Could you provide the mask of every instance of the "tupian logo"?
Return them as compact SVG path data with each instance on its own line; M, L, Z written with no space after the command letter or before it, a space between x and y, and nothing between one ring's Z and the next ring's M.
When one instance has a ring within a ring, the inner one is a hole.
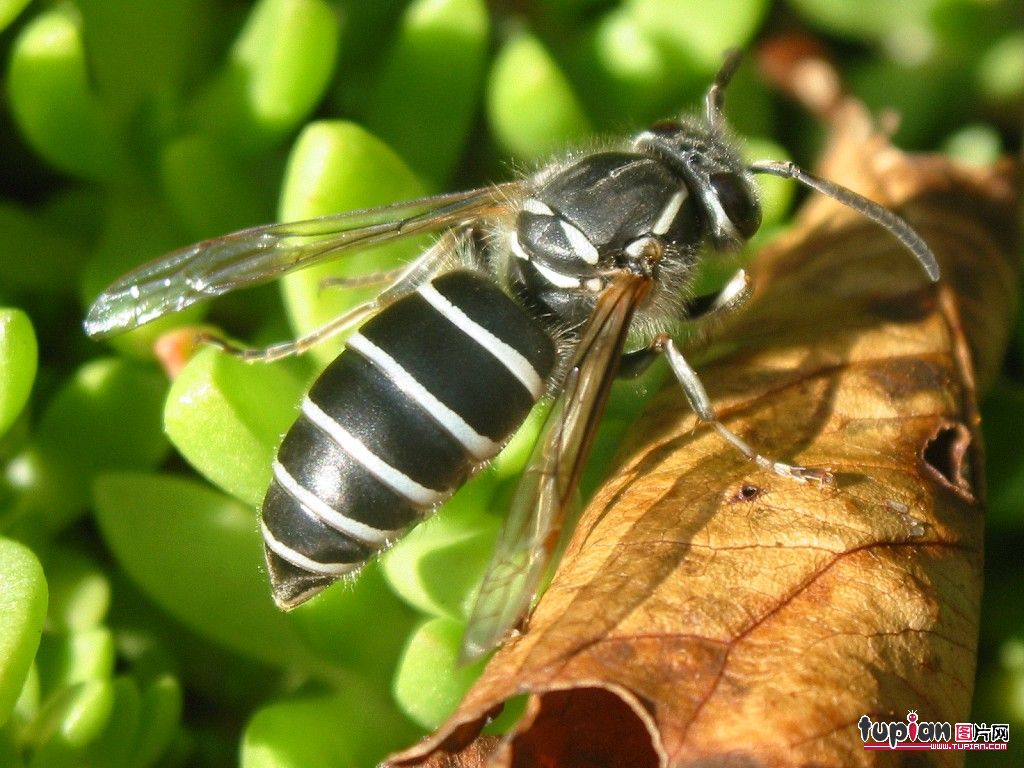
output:
M874 721L866 714L859 719L857 725L865 750L1006 750L1009 739L1009 724L981 724L920 721L918 713L914 710L909 710L905 721Z

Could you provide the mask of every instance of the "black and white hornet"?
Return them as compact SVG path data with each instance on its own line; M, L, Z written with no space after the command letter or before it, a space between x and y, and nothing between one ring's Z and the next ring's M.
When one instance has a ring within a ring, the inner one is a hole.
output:
M718 295L693 298L689 290L706 245L721 252L738 248L758 230L762 216L752 176L762 173L791 178L856 210L886 228L914 255L933 281L940 272L931 250L902 219L876 203L784 161L743 162L723 120L723 91L739 63L733 53L707 92L703 116L663 122L609 147L553 162L527 178L494 186L299 222L256 227L180 249L119 279L95 301L84 324L89 336L105 338L206 299L269 280L281 274L408 236L437 232L435 243L405 267L346 281L387 286L375 297L303 338L262 349L241 348L217 338L209 341L246 360L271 360L302 352L323 339L359 326L301 401L299 416L280 444L260 518L275 602L288 610L353 572L433 511L501 450L541 397L555 400L507 516L464 640L463 657L474 658L494 647L527 613L579 478L628 338L645 340L628 367L664 354L695 413L760 468L797 481L827 482L828 473L784 463L762 455L717 420L707 393L668 332L678 326L732 310L746 297L747 280L741 271Z

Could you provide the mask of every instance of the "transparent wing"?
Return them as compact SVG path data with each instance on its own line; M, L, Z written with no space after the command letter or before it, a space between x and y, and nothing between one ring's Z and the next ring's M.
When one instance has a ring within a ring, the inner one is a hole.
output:
M475 604L463 642L461 660L472 661L495 647L527 612L559 538L564 515L573 498L620 359L633 312L650 288L648 279L626 273L616 279L600 296L593 315L585 329L563 389L549 414L537 444L515 494Z
M202 300L242 288L264 283L292 270L302 268L352 252L413 235L452 228L479 219L507 213L509 202L521 193L524 182L518 181L470 191L436 196L374 208L341 213L305 221L258 226L182 248L125 275L105 290L91 306L84 324L87 335L100 338L131 329Z

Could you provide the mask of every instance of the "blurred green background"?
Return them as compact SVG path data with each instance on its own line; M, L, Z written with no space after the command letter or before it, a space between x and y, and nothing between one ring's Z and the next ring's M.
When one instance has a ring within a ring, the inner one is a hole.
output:
M272 365L249 367L206 348L192 357L171 382L154 359L154 341L171 329L205 322L249 343L269 343L309 329L354 301L351 292L318 290L323 275L368 268L363 257L192 309L104 344L86 340L79 329L86 305L116 275L178 246L276 218L295 219L502 180L592 136L622 133L697 104L727 47L753 48L774 35L796 33L817 40L833 55L846 83L874 109L899 111L898 145L984 164L1020 148L1024 103L1024 6L1017 0L717 0L572 0L485 2L481 0L68 0L57 2L0 1L0 766L368 766L444 720L478 670L453 667L467 608L539 414L496 462L354 584L341 584L289 615L273 609L262 568L255 508L269 479L269 460L303 389L338 346ZM1011 752L971 757L971 765L1013 765L1024 761L1024 620L1019 553L1024 547L1024 466L1018 444L1024 405L1024 326L1019 324L1002 379L983 405L991 475L985 599L974 721L1011 723ZM749 59L728 91L727 114L754 154L814 164L823 129L759 81ZM620 436L662 374L656 368L645 381L617 387L586 482L592 488ZM780 181L766 188L766 236L784 224L794 190Z

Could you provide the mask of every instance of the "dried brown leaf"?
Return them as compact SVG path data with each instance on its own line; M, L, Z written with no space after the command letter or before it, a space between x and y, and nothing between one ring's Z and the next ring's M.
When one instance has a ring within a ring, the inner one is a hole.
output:
M758 258L752 304L719 335L730 347L699 370L722 420L761 450L780 459L834 470L836 488L800 485L760 471L694 418L677 388L666 388L636 428L626 463L586 509L559 569L523 634L502 647L452 719L436 735L393 759L394 765L474 765L490 750L489 765L598 766L839 766L889 764L897 755L864 751L855 725L861 715L902 720L912 708L925 720L959 722L968 716L974 671L982 566L983 487L975 381L991 382L1001 360L1015 298L1019 184L1015 165L973 172L936 157L907 157L876 133L861 108L848 102L835 118L836 136L820 172L902 213L931 245L945 270L939 286L927 285L914 261L887 233L829 200L812 197L793 232ZM529 693L528 712L506 740L470 741L489 711L509 697ZM956 753L931 753L935 765L960 765Z

